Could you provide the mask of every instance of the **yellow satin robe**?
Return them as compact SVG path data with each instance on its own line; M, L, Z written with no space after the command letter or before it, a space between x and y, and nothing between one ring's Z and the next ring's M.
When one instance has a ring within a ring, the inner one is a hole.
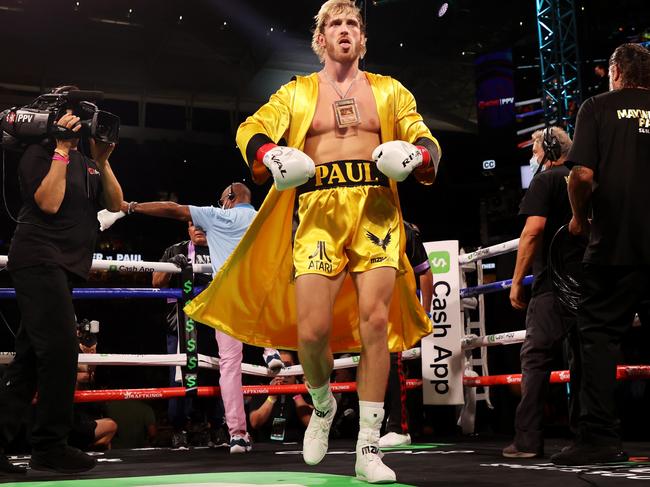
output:
M291 243L295 190L278 191L271 188L255 219L237 247L208 288L183 308L190 318L220 330L246 343L258 346L295 350L297 346L297 326ZM300 76L283 86L253 115L240 125L237 135L237 143L245 159L248 141L256 134L264 134L276 142L284 138L289 146L302 150L315 110L318 97L318 76L314 73L308 76ZM421 137L428 137L439 147L417 111L413 95L397 81L389 77L366 73L375 98L380 122L382 142L397 140L414 142ZM403 351L413 346L424 336L432 332L432 325L415 294L416 287L413 271L404 253L405 237L401 231L400 250L400 265L389 313L388 332L388 345L391 352ZM356 291L348 275L334 304L331 345L333 352L358 352L361 348ZM432 184L434 173L415 175L424 184ZM390 185L398 202L396 183L391 180ZM266 169L254 172L259 181ZM255 161L248 161L252 170Z

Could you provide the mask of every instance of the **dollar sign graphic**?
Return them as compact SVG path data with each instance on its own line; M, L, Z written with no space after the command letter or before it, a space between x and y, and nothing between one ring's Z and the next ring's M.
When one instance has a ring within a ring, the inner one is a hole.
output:
M191 333L193 330L194 332L194 323L192 319L190 318L188 318L186 322L186 332Z
M192 284L191 280L187 280L189 281L185 281L183 287L185 293L188 294L192 291Z
M197 366L198 361L197 357L192 356L188 361L188 368L191 370L195 369Z

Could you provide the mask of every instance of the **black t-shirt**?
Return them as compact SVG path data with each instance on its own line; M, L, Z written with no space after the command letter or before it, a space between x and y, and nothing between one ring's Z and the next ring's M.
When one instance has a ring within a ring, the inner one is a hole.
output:
M594 172L594 182L592 200L593 217L589 244L583 261L604 265L650 265L650 90L628 88L610 92L590 98L583 103L578 114L572 148L567 159L573 164L591 168Z
M27 148L20 161L18 169L18 176L23 204L18 217L19 222L11 242L8 267L10 271L17 269L45 263L53 263L86 280L90 269L98 228L97 211L103 208L101 176L97 165L89 158L77 151L70 151L70 161L67 168L65 195L58 212L52 215L41 211L34 199L34 194L49 171L52 161L53 151L40 145L32 145Z
M183 241L168 247L164 252L159 262L167 262L173 257L177 255L185 255L190 261L189 248L190 240ZM178 307L177 300L170 298L168 301L167 319L168 327L168 334L176 334L178 329ZM207 246L199 246L193 245L194 251L193 264L211 264L209 249ZM211 274L194 274L194 286L207 286L211 280ZM173 288L177 288L181 287L180 274L172 274L169 286Z
M571 217L571 209L568 194L567 186L569 171L563 164L559 166L552 166L548 169L537 174L533 179L520 205L519 215L527 217L532 216L546 217L546 221L544 229L542 246L535 255L533 263L533 271L535 278L532 291L535 294L552 290L547 268L549 247L555 234L560 227L568 223Z
M304 434L305 427L301 422L297 414L295 403L292 396L288 395L280 395L274 405L268 420L260 429L252 431L257 441L270 441L274 418L284 417L286 420L285 433L283 441L288 442L301 440ZM255 395L251 401L249 410L252 412L260 408L266 400L268 396L260 395Z
M427 271L430 267L427 254L421 239L420 234L414 226L405 221L404 226L406 233L406 242L405 253L415 273L416 277ZM417 288L419 289L419 280L416 279Z

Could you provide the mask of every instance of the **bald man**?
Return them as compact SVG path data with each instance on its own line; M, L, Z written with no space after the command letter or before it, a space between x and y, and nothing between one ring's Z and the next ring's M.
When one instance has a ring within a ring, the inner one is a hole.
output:
M251 203L251 191L244 183L232 183L224 189L219 200L219 207L182 205L171 201L136 203L122 203L121 210L128 215L139 214L194 222L195 228L199 228L204 232L210 254L213 276L217 273L242 238L257 213ZM241 365L243 354L243 346L241 342L218 330L215 333L219 349L220 385L227 423L231 438L230 445L230 453L244 453L250 451L252 446L247 430L242 391Z

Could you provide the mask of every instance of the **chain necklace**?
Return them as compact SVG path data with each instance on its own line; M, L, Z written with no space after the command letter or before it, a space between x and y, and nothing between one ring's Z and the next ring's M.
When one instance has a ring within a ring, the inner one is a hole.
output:
M333 81L323 69L323 74L326 79L341 99L345 99L350 91L352 87L358 78L359 70L348 87L345 93L343 95L340 90Z

